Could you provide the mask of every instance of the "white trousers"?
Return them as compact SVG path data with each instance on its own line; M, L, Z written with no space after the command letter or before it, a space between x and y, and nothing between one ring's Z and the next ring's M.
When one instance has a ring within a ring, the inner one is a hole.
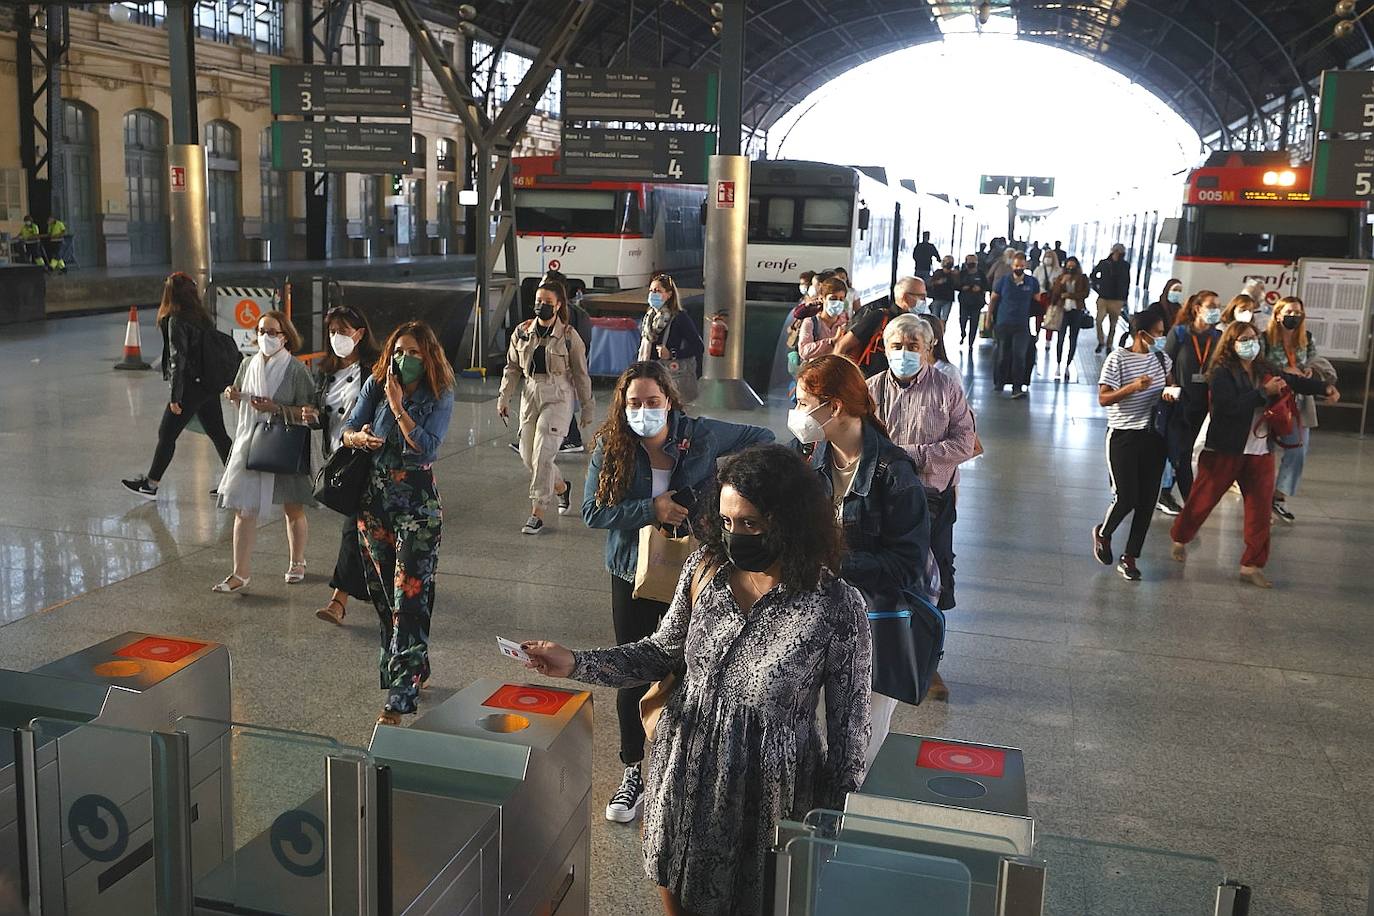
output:
M876 693L870 693L871 736L865 758L865 773L870 768L882 744L890 732L891 720L899 701L891 697Z

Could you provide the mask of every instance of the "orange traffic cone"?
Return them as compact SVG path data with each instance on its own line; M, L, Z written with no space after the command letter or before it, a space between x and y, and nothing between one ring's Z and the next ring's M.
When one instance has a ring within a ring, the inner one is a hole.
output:
M114 369L125 370L147 370L152 367L143 360L141 353L141 341L137 310L136 306L131 306L126 331L123 360L115 365Z

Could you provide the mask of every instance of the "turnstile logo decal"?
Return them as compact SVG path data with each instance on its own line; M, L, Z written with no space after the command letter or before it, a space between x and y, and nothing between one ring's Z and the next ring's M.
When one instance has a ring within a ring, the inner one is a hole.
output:
M1005 769L1005 752L991 748L949 742L923 741L921 745L916 763L918 767L970 775L993 777L1002 777Z
M99 862L112 862L121 857L128 847L129 831L127 820L119 808L109 798L96 794L88 794L77 799L68 811L68 831L77 850L91 860Z
M556 715L571 700L575 697L576 693L549 688L520 685L505 684L481 704L490 708L515 710L520 712L551 716Z
M138 640L115 651L115 655L126 658L175 663L207 647L210 644L166 637L150 636Z
M326 870L325 824L315 814L299 809L283 812L274 822L270 830L270 848L278 863L288 872L299 877L316 877Z

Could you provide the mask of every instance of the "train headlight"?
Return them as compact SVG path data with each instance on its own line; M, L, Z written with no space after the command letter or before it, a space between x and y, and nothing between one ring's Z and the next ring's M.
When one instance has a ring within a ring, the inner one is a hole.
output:
M1265 186L1273 186L1279 184L1279 175L1277 171L1271 170L1265 172L1262 177L1262 181Z
M1295 185L1296 181L1296 173L1291 170L1284 170L1278 175L1279 184L1284 187L1291 187Z

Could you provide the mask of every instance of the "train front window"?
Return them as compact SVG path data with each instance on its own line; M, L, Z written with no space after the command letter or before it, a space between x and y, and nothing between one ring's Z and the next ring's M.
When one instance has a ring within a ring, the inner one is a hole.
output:
M1185 208L1180 254L1236 260L1294 260L1305 257L1345 258L1358 256L1358 238L1353 223L1359 213L1344 208L1297 207L1191 206Z
M791 238L794 230L796 202L793 198L778 198L768 199L766 221L763 230L765 238L772 240L786 240Z
M798 196L765 192L762 196L751 197L749 208L749 241L769 243L794 242L806 244L848 244L851 228L852 201L843 198Z
M637 234L640 230L640 211L637 193L624 191L578 190L531 190L516 190L516 224L519 231L527 233L584 234Z

